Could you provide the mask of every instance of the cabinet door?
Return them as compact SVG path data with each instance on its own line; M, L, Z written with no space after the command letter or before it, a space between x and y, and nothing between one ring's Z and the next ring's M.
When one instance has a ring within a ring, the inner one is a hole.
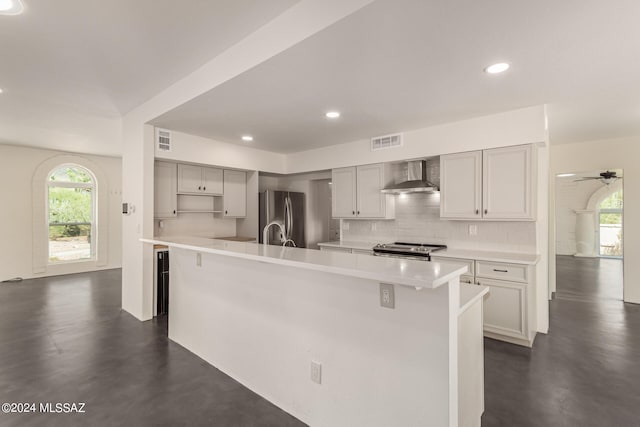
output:
M207 167L202 167L202 191L206 194L219 195L223 195L223 171L222 169Z
M176 216L177 212L177 168L176 163L156 162L154 172L154 218L171 218Z
M483 218L488 219L534 219L532 177L532 147L529 145L494 149L483 151Z
M356 206L356 216L360 218L385 218L385 207L386 195L380 191L384 186L384 164L371 164L373 165L358 166L356 169L356 195L357 199Z
M178 170L178 183L177 185L179 193L202 193L202 167L189 165L178 164L177 168Z
M337 218L356 218L356 167L347 167L349 168L332 169L332 217Z
M490 287L489 295L484 299L484 327L485 331L517 338L528 339L527 335L526 312L527 308L526 303L526 291L527 285L519 283L485 279L477 279L478 284Z
M482 196L482 151L444 155L440 156L440 214L441 218L458 219L479 219L483 216L481 212Z
M223 198L224 212L225 217L246 217L246 172L229 170L224 170L223 178L224 186L224 194Z

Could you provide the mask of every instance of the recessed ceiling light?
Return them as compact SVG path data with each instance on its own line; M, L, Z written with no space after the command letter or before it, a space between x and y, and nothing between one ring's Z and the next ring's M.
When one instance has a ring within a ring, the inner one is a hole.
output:
M563 174L558 174L555 176L560 178L563 177L568 177L575 176L575 174L573 173L561 173Z
M4 93L3 92L3 90L1 87L0 89L0 94Z
M496 74L501 73L509 69L510 65L507 63L496 63L486 67L484 71L490 74Z
M21 0L0 0L0 15L17 15L23 12L24 8L23 4L22 4Z
M327 118L336 118L340 117L340 112L336 111L330 111L325 114Z
M253 141L253 137L248 135L244 135L243 137L242 135L242 140L245 141Z

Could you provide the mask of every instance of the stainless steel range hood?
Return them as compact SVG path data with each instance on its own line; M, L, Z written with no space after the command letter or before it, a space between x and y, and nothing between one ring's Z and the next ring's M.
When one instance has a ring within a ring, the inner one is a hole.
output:
M427 170L426 161L422 160L420 161L410 161L406 163L405 180L399 183L389 185L380 191L383 193L398 194L415 193L419 192L434 193L439 191L438 187L427 180Z

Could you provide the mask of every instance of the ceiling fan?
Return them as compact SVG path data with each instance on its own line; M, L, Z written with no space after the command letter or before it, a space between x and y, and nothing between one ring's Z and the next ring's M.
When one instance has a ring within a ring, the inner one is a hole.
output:
M591 180L599 180L606 185L608 185L616 181L617 179L621 179L623 177L617 175L616 171L607 171L599 173L599 176L585 177L573 181L575 182Z

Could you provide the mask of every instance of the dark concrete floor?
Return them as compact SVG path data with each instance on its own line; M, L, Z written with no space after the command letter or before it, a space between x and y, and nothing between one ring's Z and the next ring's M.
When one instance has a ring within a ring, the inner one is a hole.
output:
M557 260L557 295L550 303L550 331L548 335L538 334L532 350L485 338L485 410L482 426L578 426L583 427L640 426L640 306L622 303L622 261L611 259L591 259L559 256Z
M86 402L85 414L0 414L0 426L109 426L124 425L149 426L298 426L303 424L258 396L166 337L166 319L141 323L120 309L120 270L25 281L20 284L0 284L0 402ZM485 412L482 426L581 426L640 426L640 306L621 303L622 261L558 257L558 293L550 305L551 330L549 335L539 334L532 349L486 339Z
M0 426L299 426L304 425L180 346L168 340L166 333L166 320L141 322L121 310L120 269L100 272L25 281L20 284L0 284L0 403L10 402L61 403L86 402L85 414L0 413Z

